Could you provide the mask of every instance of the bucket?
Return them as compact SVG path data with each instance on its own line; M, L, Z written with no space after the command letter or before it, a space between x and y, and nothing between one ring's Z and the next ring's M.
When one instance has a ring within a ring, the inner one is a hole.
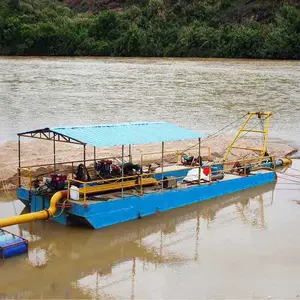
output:
M78 201L79 199L79 188L73 185L70 187L70 199Z

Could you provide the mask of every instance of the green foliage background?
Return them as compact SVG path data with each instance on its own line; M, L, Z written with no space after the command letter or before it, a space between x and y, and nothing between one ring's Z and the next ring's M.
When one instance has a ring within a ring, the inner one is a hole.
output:
M165 2L161 0L138 0L122 11L104 10L96 14L86 13L76 13L58 1L50 0L33 0L21 1L21 7L16 7L11 0L0 0L0 55L82 55L127 56L144 56L161 57L165 56L182 57L211 57L300 59L300 12L298 4L281 4L272 9L266 5L271 4L267 1L251 1L251 6L240 0L182 0ZM257 16L263 12L263 16L259 22ZM259 3L265 3L265 12Z

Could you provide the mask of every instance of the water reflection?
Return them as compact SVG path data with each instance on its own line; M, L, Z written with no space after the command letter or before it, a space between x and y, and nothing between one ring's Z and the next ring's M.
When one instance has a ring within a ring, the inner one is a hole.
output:
M128 287L130 281L130 299L136 299L135 295L136 275L141 271L158 268L160 264L172 263L173 267L180 264L197 263L199 259L199 240L201 235L200 230L201 224L206 225L206 229L211 230L210 222L215 221L215 230L224 225L223 221L218 218L225 212L228 218L228 223L232 222L236 220L232 208L236 209L241 221L251 226L256 226L262 229L266 229L266 224L264 218L264 202L262 194L257 195L258 191L245 199L245 195L241 195L233 197L225 201L221 199L212 203L203 203L192 209L186 211L185 215L171 217L162 227L159 231L151 234L143 238L139 241L139 246L145 253L150 250L157 255L154 260L146 261L145 256L139 257L134 256L131 261L121 262L111 268L109 274L97 271L94 273L76 281L73 286L80 289L87 295L92 298L96 298L100 295L107 295L105 292L113 286L123 285L123 282L127 282ZM184 244L188 241L189 244L195 244L184 253L175 253L171 250L178 244ZM269 186L271 193L265 191L264 196L267 198L273 198L273 186ZM252 218L250 222L246 221L245 212L246 210ZM256 210L256 201L259 205L260 213ZM174 257L179 257L170 262L170 257ZM243 209L238 209L240 204ZM232 211L229 214L224 211ZM117 297L123 296L120 293ZM273 204L271 200L269 205Z
M1 267L1 271L7 276L0 283L0 291L5 291L5 297L19 297L20 293L26 293L32 297L40 297L101 298L122 297L134 299L148 295L147 286L148 279L152 284L161 284L161 280L168 280L160 275L160 270L166 268L172 272L185 266L198 266L203 259L201 253L207 246L214 247L214 242L220 245L220 241L205 242L219 232L226 232L232 234L232 227L255 228L259 230L267 230L267 221L264 216L264 208L272 204L274 184L262 188L258 188L229 197L224 197L168 212L157 216L149 217L96 231L80 227L65 227L51 222L40 222L19 225L20 231L23 236L31 240L28 258L20 257L6 261ZM155 297L162 298L157 290ZM146 292L141 293L141 285ZM228 241L235 240L233 235ZM226 227L231 227L227 232ZM173 278L174 274L168 274Z

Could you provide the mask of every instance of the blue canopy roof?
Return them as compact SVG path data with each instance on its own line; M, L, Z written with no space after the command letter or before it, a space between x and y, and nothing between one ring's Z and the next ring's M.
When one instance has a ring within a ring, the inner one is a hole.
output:
M49 128L52 132L57 133L81 142L87 144L98 147L123 145L146 144L154 143L196 139L204 137L206 136L194 131L185 129L173 124L162 122L139 122L137 123L131 123L113 124L77 127L61 127Z

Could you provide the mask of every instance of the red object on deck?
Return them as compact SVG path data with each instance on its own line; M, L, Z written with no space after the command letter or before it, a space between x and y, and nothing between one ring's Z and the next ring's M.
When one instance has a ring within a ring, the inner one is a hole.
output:
M209 167L204 167L203 169L203 173L207 176L208 176L210 171L209 172Z

